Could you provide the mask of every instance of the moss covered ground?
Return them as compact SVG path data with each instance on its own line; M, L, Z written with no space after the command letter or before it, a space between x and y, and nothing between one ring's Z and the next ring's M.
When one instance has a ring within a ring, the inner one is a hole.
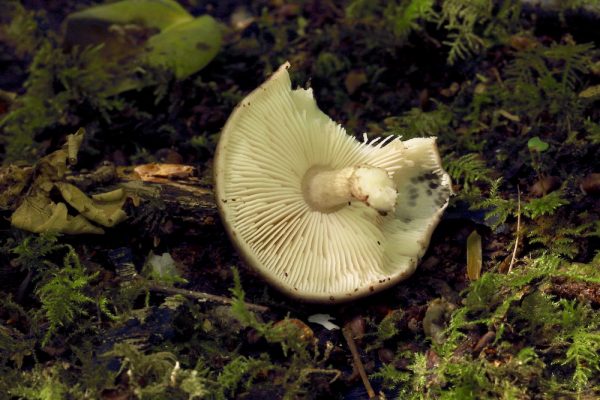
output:
M183 0L179 3L193 16L210 14L219 22L222 39L215 59L185 78L178 71L137 56L108 57L104 46L65 46L65 20L68 15L94 5L97 1L5 1L0 23L0 187L0 399L356 399L369 398L359 370L364 369L376 397L394 399L591 399L600 397L600 107L600 1L546 1L490 0L209 1ZM389 290L349 304L317 306L287 299L250 271L238 257L217 223L208 236L183 219L172 220L158 203L154 214L138 217L135 231L127 221L103 235L32 234L10 227L10 216L41 169L22 169L58 149L69 135L84 127L86 136L79 150L76 172L91 172L107 162L126 167L149 162L185 163L197 167L200 177L210 181L212 160L219 132L234 106L285 61L291 61L294 82L304 87L309 81L321 109L356 135L418 137L437 136L445 168L452 175L455 194L414 276ZM232 298L232 305L200 301L173 291L172 286ZM118 27L121 40L144 41L152 32L136 23ZM310 315L327 312L346 333L307 321ZM481 237L482 263L467 263L467 257L478 251L473 231ZM348 332L363 364L359 369L349 349ZM159 275L150 261L165 253Z

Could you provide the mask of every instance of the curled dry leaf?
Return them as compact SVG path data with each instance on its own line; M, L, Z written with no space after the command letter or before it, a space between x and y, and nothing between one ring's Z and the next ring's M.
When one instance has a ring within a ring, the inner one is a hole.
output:
M36 233L51 232L70 234L101 234L105 232L100 226L111 227L121 222L127 217L122 208L127 196L122 189L107 193L99 194L91 198L78 188L70 183L66 182L67 163L74 163L77 159L77 153L84 137L84 132L81 128L75 134L67 136L66 144L60 149L40 159L36 165L28 170L23 169L19 180L14 181L14 185L7 188L4 195L12 193L12 197L1 197L2 205L19 204L11 216L11 223L14 227ZM51 190L58 190L64 202L54 200L51 194ZM80 213L76 215L70 215L67 204ZM20 195L26 192L25 196Z
M182 179L190 177L194 175L194 167L188 165L176 164L169 164L151 163L137 166L133 169L139 176L142 181L153 182L160 182L166 179Z
M54 185L59 189L64 200L67 202L83 216L89 220L106 227L111 227L123 221L127 217L122 208L125 198L123 191L115 191L101 194L99 198L108 198L108 201L96 200L89 197L75 186L67 183L59 182Z
M15 227L24 230L36 233L51 232L56 232L68 234L101 234L105 232L102 229L94 225L82 216L69 216L67 208L65 204L61 202L57 203L51 201L49 197L42 194L33 196L29 196L24 199L21 205L11 216L11 224Z

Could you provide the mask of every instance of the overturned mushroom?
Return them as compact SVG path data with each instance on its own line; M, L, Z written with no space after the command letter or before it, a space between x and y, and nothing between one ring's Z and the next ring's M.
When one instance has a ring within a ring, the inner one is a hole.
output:
M217 203L226 229L244 259L271 283L286 293L308 301L335 302L353 299L388 287L410 276L427 247L432 233L448 203L451 192L450 178L442 169L434 138L418 138L403 142L397 138L359 142L347 135L344 129L319 110L310 89L291 89L287 62L268 80L243 100L231 115L222 132L215 159L215 175Z

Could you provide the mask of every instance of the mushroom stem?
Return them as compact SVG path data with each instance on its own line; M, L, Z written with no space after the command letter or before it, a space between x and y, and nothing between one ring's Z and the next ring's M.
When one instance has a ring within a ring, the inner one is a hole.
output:
M337 170L333 170L322 167L314 167L308 170L304 177L303 184L303 191L306 201L313 209L323 212L333 212L343 207L353 200L358 200L382 213L386 213L393 210L395 205L397 194L393 181L384 169L366 165L348 167Z

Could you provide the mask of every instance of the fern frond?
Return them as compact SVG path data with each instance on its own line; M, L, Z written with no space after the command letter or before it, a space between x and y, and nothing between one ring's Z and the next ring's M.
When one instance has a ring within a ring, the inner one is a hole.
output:
M435 0L401 0L391 1L353 0L346 6L345 11L346 16L351 19L372 22L377 19L384 21L385 30L393 35L397 40L404 41L412 31L421 29L420 21L425 20L429 20L433 18L434 13L433 8L435 4Z
M574 367L572 379L574 388L579 392L583 391L592 377L600 372L600 333L596 332L592 332L583 328L571 335L571 343L566 352L566 357L559 363L563 365L570 365Z
M551 215L560 207L569 203L570 202L563 198L563 194L561 190L557 190L540 198L533 199L526 203L523 208L524 214L530 218L533 219L543 215Z
M458 158L454 158L455 154L452 153L444 158L444 162L445 168L453 179L454 181L462 184L465 191L468 191L471 186L477 182L481 182L490 184L493 182L491 176L493 175L491 170L486 165L484 161L480 158L478 154L470 153L462 156Z
M433 10L434 0L411 0L408 2L400 2L399 4L392 2L388 3L384 14L388 22L393 28L393 32L396 38L403 39L407 38L411 31L420 29L420 27L417 22L421 19L426 19L433 14Z
M573 121L580 120L580 116L586 107L586 102L577 95L582 81L593 65L594 44L554 44L550 46L537 46L517 53L515 59L507 65L504 71L506 90L501 91L500 96L504 107L517 114L525 117L530 121L536 122L547 113L554 115L557 122L556 130L569 134L573 129Z
M400 135L404 139L408 139L418 137L424 137L437 136L444 132L448 127L452 119L452 115L447 106L438 103L438 108L433 111L426 112L419 108L413 108L400 116L387 118L385 122L387 130L392 134Z
M450 65L454 65L459 59L466 59L482 50L485 46L485 40L474 33L467 30L461 30L457 32L451 32L446 36L450 39L442 42L449 47L447 62Z
M51 254L57 251L64 249L64 245L58 243L58 235L54 233L46 233L39 235L32 235L26 238L10 251L17 255L16 262L20 265L23 270L32 271L38 273L43 270L47 269L46 259Z
M530 244L540 244L545 247L551 249L554 254L560 255L572 259L579 254L582 244L582 239L588 237L598 236L598 229L600 222L594 221L583 223L579 223L579 221L572 221L569 216L556 215L548 220L543 220L531 227L527 234ZM560 225L556 221L561 221Z
M492 181L490 187L488 197L482 197L472 203L471 208L479 210L486 210L485 219L491 226L494 230L507 221L508 217L516 215L517 209L517 204L514 200L501 197L499 189L503 181L502 177Z
M460 0L447 0L442 3L442 8L438 23L446 28L449 32L447 36L450 40L442 42L450 47L447 61L450 66L460 59L466 59L471 55L477 53L486 46L485 39L474 32L476 27L486 23L492 18L493 2L490 0L476 0L467 2Z
M596 144L600 144L600 124L597 123L592 121L589 118L584 121L584 126L586 134L586 138L591 142L589 143L596 145Z
M582 44L560 44L554 45L548 48L542 48L541 55L551 62L558 62L563 63L560 73L559 81L573 91L581 80L581 75L588 73L593 61L593 54L594 44L590 43Z

